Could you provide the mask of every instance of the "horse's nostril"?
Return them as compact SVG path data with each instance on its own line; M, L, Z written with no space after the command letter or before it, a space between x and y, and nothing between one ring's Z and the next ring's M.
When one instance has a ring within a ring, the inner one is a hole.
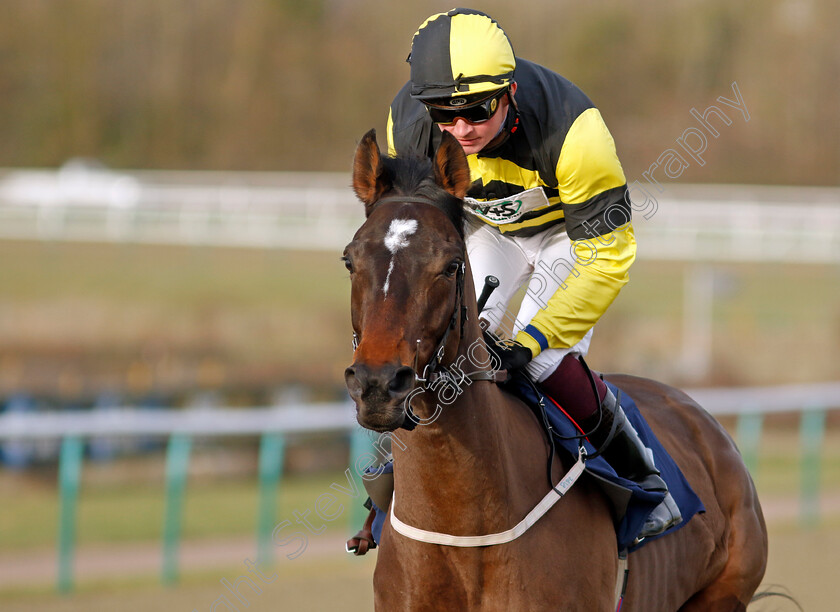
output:
M389 384L389 391L393 394L404 394L411 390L414 383L415 373L411 367L406 366L402 366L396 370Z
M366 378L364 368L357 370L355 366L346 367L345 374L345 382L349 392L350 392L351 396L362 392L366 383Z

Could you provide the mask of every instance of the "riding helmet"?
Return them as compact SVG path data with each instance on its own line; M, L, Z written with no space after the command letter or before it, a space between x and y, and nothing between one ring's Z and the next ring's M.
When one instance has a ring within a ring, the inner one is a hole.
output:
M513 80L515 65L515 58L512 46L507 36L497 22L484 13L471 9L457 8L446 12L433 15L422 24L414 35L408 61L410 65L411 97L426 102L460 108L470 106L486 98L494 92L509 86Z

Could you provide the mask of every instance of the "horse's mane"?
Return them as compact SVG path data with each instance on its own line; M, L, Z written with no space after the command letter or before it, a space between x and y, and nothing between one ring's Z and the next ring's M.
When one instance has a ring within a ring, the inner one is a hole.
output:
M446 191L436 183L432 162L427 158L416 156L400 156L396 157L382 157L381 177L393 187L385 194L391 196L404 195L424 198L447 215L463 239L464 233L464 218L463 201Z

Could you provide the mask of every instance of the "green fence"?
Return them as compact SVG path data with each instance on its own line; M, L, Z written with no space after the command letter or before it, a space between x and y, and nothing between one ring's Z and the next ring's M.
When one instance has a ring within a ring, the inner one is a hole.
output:
M272 563L275 548L272 541L272 533L277 521L277 496L282 483L287 435L313 431L336 431L350 436L349 466L358 470L357 458L376 453L371 434L354 424L349 406L342 404L281 413L252 410L214 410L212 419L185 413L135 414L131 412L109 416L112 420L103 425L102 416L91 413L52 415L0 415L0 440L60 438L58 485L60 502L57 550L57 589L63 593L73 590L77 505L86 439L109 435L167 435L164 511L162 537L161 579L164 584L177 583L179 576L179 552L184 498L188 487L187 477L193 440L203 436L253 435L259 436L258 499L255 539L258 563ZM826 428L826 404L811 402L800 407L801 476L800 481L800 521L805 526L815 526L819 520L821 454ZM727 405L718 398L716 415L737 415L735 437L747 465L753 474L757 469L759 447L766 413L782 412L781 404L771 405L761 401L743 401L739 410L727 410ZM350 533L357 531L366 513L360 504L355 504L348 517ZM706 405L716 406L714 396L706 398Z
M170 437L167 449L165 477L165 507L163 523L161 578L163 584L170 585L179 581L179 560L178 556L181 532L183 502L186 489L192 437L184 434L175 434ZM58 576L57 587L60 592L70 592L74 586L74 566L76 531L76 511L81 474L84 443L79 436L68 436L63 440L60 453L59 480L60 503L58 547ZM285 444L285 435L276 433L266 433L261 436L259 453L258 498L256 540L258 564L270 564L273 560L272 532L277 523L277 494L282 481ZM355 466L358 458L371 453L373 449L370 434L357 428L350 435L350 449L349 466ZM355 504L348 515L349 529L355 532L360 527L367 510L360 504Z
M800 522L802 526L813 527L818 523L819 515L821 456L825 434L826 418L826 410L819 407L810 407L802 411L800 419L800 439L801 455L800 478ZM736 431L736 440L745 462L754 478L758 470L758 454L764 420L764 415L758 412L744 413L738 417Z

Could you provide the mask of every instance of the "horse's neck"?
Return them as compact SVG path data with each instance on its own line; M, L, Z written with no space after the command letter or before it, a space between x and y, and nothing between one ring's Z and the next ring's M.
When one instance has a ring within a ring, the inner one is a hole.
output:
M434 392L422 393L423 413L433 414L436 409L440 411L433 423L419 425L407 434L398 433L393 445L395 460L396 505L400 519L422 528L464 534L508 529L514 517L519 520L535 495L537 499L543 495L546 484L544 445L534 418L526 409L491 382L477 381L464 385L461 394L450 405L442 405Z

